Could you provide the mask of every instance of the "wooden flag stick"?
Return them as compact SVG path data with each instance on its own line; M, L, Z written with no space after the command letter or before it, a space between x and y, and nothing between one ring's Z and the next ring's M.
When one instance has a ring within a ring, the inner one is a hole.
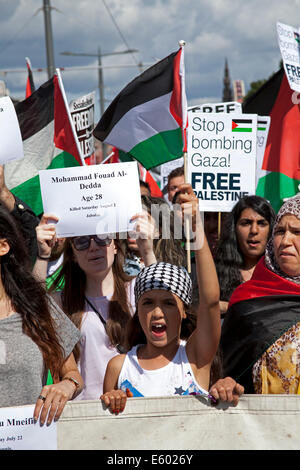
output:
M219 212L218 213L218 240L220 240L221 232L221 214L223 213Z

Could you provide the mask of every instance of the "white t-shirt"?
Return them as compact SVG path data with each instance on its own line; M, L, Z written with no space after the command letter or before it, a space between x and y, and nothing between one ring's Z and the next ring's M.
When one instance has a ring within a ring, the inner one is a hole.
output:
M98 399L103 392L103 382L108 361L118 353L115 347L111 346L103 324L90 305L86 302L80 330L81 334L80 345L80 358L78 367L84 382L84 387L81 393L74 400L93 400ZM94 297L87 297L91 304L96 308L106 322L108 318L108 308L110 299L112 295L108 296ZM127 285L127 292L130 310L133 315L135 309L134 292L134 286L135 278Z
M126 392L126 388L130 390L134 397L149 397L162 396L185 395L195 394L208 396L208 392L199 385L196 380L186 354L185 343L181 343L172 361L164 367L153 370L146 370L141 367L138 361L137 355L137 351L140 345L133 347L126 355L118 380L118 388Z

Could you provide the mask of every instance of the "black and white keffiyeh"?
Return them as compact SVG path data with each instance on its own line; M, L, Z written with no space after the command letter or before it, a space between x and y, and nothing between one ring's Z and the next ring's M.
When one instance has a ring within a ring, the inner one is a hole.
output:
M135 301L137 306L139 298L146 292L155 289L171 291L171 292L179 297L186 305L190 305L192 301L192 282L190 277L185 268L174 265L164 262L158 262L142 269L136 278L135 286L134 290L135 294Z

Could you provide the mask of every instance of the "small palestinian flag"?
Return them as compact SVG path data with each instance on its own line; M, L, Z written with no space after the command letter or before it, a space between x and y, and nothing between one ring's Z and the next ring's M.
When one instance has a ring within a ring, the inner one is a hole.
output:
M235 119L233 120L232 121L232 132L252 132L252 119Z
M23 141L24 155L23 159L5 164L5 181L8 189L27 204L38 215L42 214L43 208L40 189L39 170L77 166L82 164L80 149L76 134L72 127L62 85L56 74L22 102L17 103L15 107Z
M270 116L271 119L268 137L262 165L263 175L259 180L257 185L256 194L268 199L277 213L282 204L284 199L294 196L299 192L300 178L300 105L293 98L294 93L290 87L283 68L281 68L254 94L243 102L243 113L256 114L263 116Z
M295 32L294 33L294 38L299 44L300 42L300 37L299 33Z
M266 121L260 120L258 118L257 125L257 131L266 131L267 127L267 123L268 124Z
M148 170L164 163L182 157L185 144L184 133L187 123L187 109L184 82L184 71L183 48L171 54L145 71L126 86L113 101L101 118L94 131L94 135L98 140L116 147L124 152L128 153Z

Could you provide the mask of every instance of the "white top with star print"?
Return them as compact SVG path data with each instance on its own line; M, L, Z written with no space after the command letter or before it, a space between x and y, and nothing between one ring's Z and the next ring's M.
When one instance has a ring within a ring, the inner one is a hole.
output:
M207 396L208 392L203 389L196 381L191 367L186 354L185 343L181 343L172 361L164 367L153 370L145 370L139 364L137 356L137 351L140 345L133 347L126 355L118 380L118 388L126 392L127 387L131 391L134 397L148 397L198 394Z

